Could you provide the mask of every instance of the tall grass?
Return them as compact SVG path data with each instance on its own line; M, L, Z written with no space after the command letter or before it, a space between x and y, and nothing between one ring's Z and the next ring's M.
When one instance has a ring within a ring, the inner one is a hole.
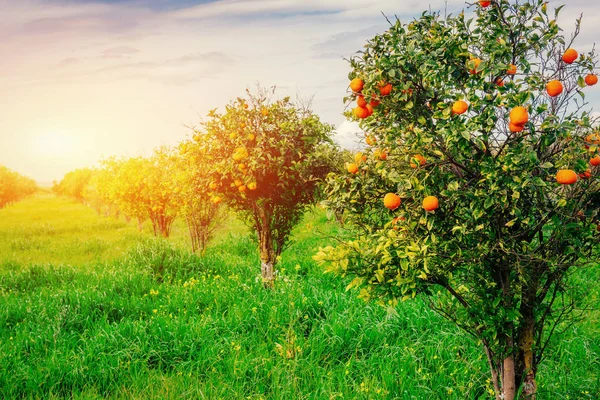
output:
M0 266L0 398L105 398L308 399L490 399L486 364L480 347L472 339L428 309L419 299L401 304L394 313L356 298L355 293L344 291L345 281L323 274L311 259L316 250L342 231L319 212L309 214L294 233L294 243L282 254L276 288L270 291L262 289L256 245L251 235L233 221L201 258L187 251L183 235L167 241L150 237L121 222L93 218L82 206L44 197L18 206L40 211L45 207L63 207L66 214L83 216L70 222L35 220L24 212L23 223L0 212L0 233L4 250L6 236L15 241L35 237L42 242L40 250L13 250ZM599 312L589 312L589 318L556 337L550 354L540 367L540 399L600 399L600 337ZM28 234L46 223L63 232L55 235ZM91 242L105 240L109 248L77 246L73 243ZM597 285L598 271L586 271L588 284ZM113 229L95 236L95 227L113 223ZM49 252L51 262L42 262L44 249ZM33 252L35 261L27 262L27 252Z

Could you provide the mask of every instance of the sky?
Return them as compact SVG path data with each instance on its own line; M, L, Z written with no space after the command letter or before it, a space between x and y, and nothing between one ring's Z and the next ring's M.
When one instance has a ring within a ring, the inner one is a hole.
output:
M368 39L385 30L387 23L382 13L408 21L427 9L457 12L469 6L463 0L129 0L0 0L0 164L45 183L61 179L66 172L95 164L106 157L148 155L159 145L174 145L188 136L210 109L223 106L258 83L264 87L277 86L278 94L313 98L313 108L323 120L336 126L336 140L348 148L356 143L357 124L345 121L343 98L347 90L349 66L347 59L360 50ZM569 5L561 12L559 23L570 33L576 17L583 13L582 33L575 44L583 51L589 51L600 32L600 6L589 0L562 0ZM592 107L600 111L600 94L589 97ZM550 7L562 3L551 0Z

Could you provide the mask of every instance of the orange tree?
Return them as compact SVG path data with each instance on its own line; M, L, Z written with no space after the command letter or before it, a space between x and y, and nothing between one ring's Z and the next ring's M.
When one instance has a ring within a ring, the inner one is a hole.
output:
M192 251L204 253L209 241L213 236L216 228L220 226L226 216L225 209L222 203L212 201L207 172L207 158L203 147L194 141L183 141L178 145L179 153L175 174L175 180L179 189L179 213L186 221L191 241Z
M481 341L488 360L495 397L511 400L521 391L524 399L536 397L536 371L555 328L576 309L578 296L568 290L569 274L576 268L596 265L600 175L599 138L584 100L587 87L596 84L594 52L579 54L573 48L580 24L571 38L565 40L556 22L559 9L550 15L542 0L514 3L498 0L476 3L474 15L441 16L427 12L407 25L396 20L387 31L374 37L351 62L351 95L345 100L358 102L353 111L369 138L365 156L345 174L332 177L328 184L329 205L346 208L347 217L358 227L356 237L339 246L322 249L314 258L336 274L353 277L350 287L360 288L360 296L393 303L422 295L433 308ZM385 150L385 160L374 154Z
M38 188L35 182L31 179L15 172L1 165L0 166L0 209L1 209L19 200L36 192Z
M199 143L206 158L208 185L213 203L224 202L234 209L256 232L258 236L263 283L267 287L272 287L274 282L274 267L288 240L291 230L299 221L307 207L314 203L317 185L330 170L329 157L333 147L330 138L331 127L323 122L305 105L295 105L287 98L271 101L270 94L263 90L256 94L249 93L246 99L239 98L226 106L224 114L212 110L207 121L203 123L203 129L195 133L194 140Z
M92 178L93 171L87 167L82 169L78 169L67 173L59 183L55 182L52 189L56 193L60 195L70 197L80 202L85 202L84 190Z

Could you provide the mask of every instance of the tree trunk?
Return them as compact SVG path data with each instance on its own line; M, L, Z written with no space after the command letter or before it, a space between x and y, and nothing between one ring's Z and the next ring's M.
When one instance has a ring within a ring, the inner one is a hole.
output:
M515 370L515 361L514 356L515 355L511 354L505 358L503 362L502 387L504 396L504 400L514 400L516 393ZM512 343L512 338L508 340Z
M261 274L264 287L270 289L274 287L274 275L275 253L273 243L273 239L270 224L270 219L268 213L263 208L259 208L259 212L260 222L258 227L259 239L259 245L261 265Z
M522 383L522 398L528 400L536 400L537 385L535 380L536 366L533 351L535 319L529 298L526 306L520 308L524 319L523 327L519 333L519 353L518 374Z

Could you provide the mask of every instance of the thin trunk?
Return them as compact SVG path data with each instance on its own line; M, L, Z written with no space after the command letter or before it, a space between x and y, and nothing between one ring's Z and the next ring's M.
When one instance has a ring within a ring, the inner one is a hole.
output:
M516 393L515 370L515 359L512 353L512 349L513 343L512 338L509 338L508 342L511 354L506 357L503 362L503 374L502 378L503 382L502 387L504 396L504 400L514 400Z
M534 341L535 319L533 312L533 304L535 293L532 293L521 308L521 312L524 318L522 330L519 333L519 354L518 373L522 382L522 394L524 399L531 400L536 400L537 385L535 380L536 366L534 362L533 345Z
M266 210L259 208L259 215L260 219L259 230L259 239L261 268L261 274L264 287L269 289L274 287L274 274L275 254L269 216Z
M501 391L499 383L499 374L497 366L495 363L494 357L486 341L484 341L484 347L491 373L495 396L497 400L501 400Z

